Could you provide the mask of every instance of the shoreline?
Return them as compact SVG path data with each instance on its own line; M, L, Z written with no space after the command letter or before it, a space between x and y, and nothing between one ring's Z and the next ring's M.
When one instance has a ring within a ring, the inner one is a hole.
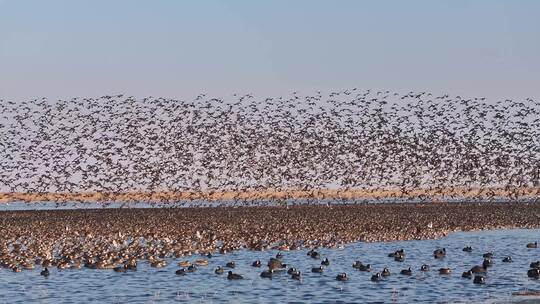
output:
M336 199L347 200L392 199L422 199L426 201L440 201L450 197L465 199L486 199L501 198L510 200L540 198L540 188L531 187L514 189L494 188L476 188L455 187L451 188L429 189L417 189L408 191L404 193L398 189L325 189L303 190L290 189L286 190L273 190L217 191L153 192L125 192L121 193L103 192L60 193L56 192L34 193L0 193L0 203L7 203L20 201L29 203L46 201L53 202L129 202L146 201L159 202L182 201L205 200L213 202L218 201L250 201L273 200L289 200L293 199L304 200L315 200Z

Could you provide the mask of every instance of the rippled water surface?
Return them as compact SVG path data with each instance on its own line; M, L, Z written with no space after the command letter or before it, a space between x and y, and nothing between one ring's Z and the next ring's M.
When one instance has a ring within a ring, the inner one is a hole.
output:
M306 255L307 250L284 252L284 262L301 270L304 279L300 282L291 279L285 272L276 274L272 280L259 277L262 269L251 267L252 261L260 258L263 262L276 255L277 251L256 252L244 250L216 256L209 259L209 265L185 276L175 276L178 261L186 259L170 259L167 267L159 269L152 268L145 262L139 263L137 272L117 273L111 270L51 270L51 274L47 279L39 275L40 269L16 273L0 268L0 303L77 303L81 302L110 303L199 302L208 303L225 301L234 303L273 302L307 302L312 303L335 302L391 302L406 303L419 301L426 302L504 302L519 300L510 293L525 289L540 289L540 281L527 278L526 273L530 262L540 260L540 249L526 249L525 244L539 239L540 230L500 230L491 231L455 233L438 240L409 241L380 243L357 243L348 245L343 249L319 249L322 258L328 257L331 263L322 274L310 273L311 268L320 264L320 260L312 259ZM470 280L461 278L461 273L474 265L483 263L482 253L493 250L495 264L488 272L486 285L476 285ZM371 273L357 271L350 266L356 260L372 264L375 273L387 265L393 274L381 283L370 282ZM214 268L232 260L236 261L234 272L244 275L244 280L228 281L225 275L214 275ZM388 253L404 247L407 255L405 262L397 262L387 256ZM438 247L446 247L447 257L441 260L434 259L431 252ZM350 278L348 282L337 282L334 277L341 272L346 272ZM441 267L452 267L452 275L439 275L437 270ZM399 274L400 270L409 267L414 270L413 276L409 277ZM423 273L418 270L424 262L432 267L431 272ZM514 263L502 263L501 259L506 255L512 255ZM473 253L462 252L464 245L473 245ZM191 256L188 260L194 260L200 256Z

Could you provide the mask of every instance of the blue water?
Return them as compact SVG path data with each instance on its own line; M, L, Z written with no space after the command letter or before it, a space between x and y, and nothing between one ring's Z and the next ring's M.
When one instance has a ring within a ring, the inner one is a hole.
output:
M540 230L497 230L499 231L459 232L437 240L409 241L378 243L357 243L348 245L342 249L319 249L322 258L328 257L331 263L322 274L310 273L311 268L319 265L320 261L308 257L305 250L284 252L284 262L299 269L303 274L302 282L294 281L285 273L276 274L272 280L262 278L258 275L263 269L250 267L253 261L259 259L264 263L278 251L258 252L243 250L209 258L210 265L184 276L175 275L178 261L187 259L193 261L201 256L168 260L168 266L158 269L152 268L145 262L139 263L138 270L126 273L117 273L111 270L61 270L51 269L51 274L47 279L39 275L40 269L16 273L0 268L0 303L26 303L30 302L49 303L161 303L178 302L215 303L219 302L242 303L282 303L286 302L325 303L331 302L348 303L352 302L383 303L438 302L504 302L521 300L510 293L525 289L540 290L540 281L526 277L529 263L540 259L540 249L527 249L524 244L539 240ZM482 253L493 250L495 265L488 271L486 284L481 286L473 284L472 280L461 278L461 273L474 265L483 263ZM244 275L245 280L229 281L225 275L214 275L214 268L232 260L236 261L234 272ZM370 276L386 266L390 268L392 275L381 283L370 282ZM358 271L350 267L356 259L373 265L374 269L372 273ZM405 262L397 262L387 256L388 253L404 247L407 255ZM438 247L446 247L447 257L441 260L434 259L431 252ZM341 272L346 272L350 278L348 282L337 282L334 277ZM437 269L448 266L454 271L450 276L439 275ZM398 271L409 267L415 270L412 277L400 275ZM431 272L423 273L418 270L424 262L431 266ZM506 255L512 255L514 263L502 263L501 259ZM462 252L462 248L467 245L473 246L473 253Z

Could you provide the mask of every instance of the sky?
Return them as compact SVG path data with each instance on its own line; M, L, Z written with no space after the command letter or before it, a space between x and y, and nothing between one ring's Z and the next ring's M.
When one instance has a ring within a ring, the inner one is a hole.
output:
M40 97L56 98L88 97L122 93L139 97L150 96L189 98L201 93L217 96L228 96L234 93L250 93L260 96L277 96L295 91L308 94L318 90L339 90L353 87L390 90L399 92L424 91L494 99L540 97L540 1L461 0L387 1L322 1L312 0L236 1L200 0L194 1L60 0L0 0L0 100L21 100Z

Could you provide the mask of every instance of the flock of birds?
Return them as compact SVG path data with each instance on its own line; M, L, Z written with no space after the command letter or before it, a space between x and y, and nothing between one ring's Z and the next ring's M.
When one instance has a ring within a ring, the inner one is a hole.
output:
M31 260L25 258L21 244L14 244L9 248L3 248L0 257L0 267L11 269L14 272L20 272L24 269L30 270L34 269L34 264L43 267L39 275L47 277L51 274L49 267L56 267L60 270L85 268L94 269L110 269L120 273L137 270L137 265L140 258L146 259L152 267L159 268L165 267L167 263L163 256L147 255L135 252L129 253L121 251L94 256L86 254L78 255L74 253L63 253L60 258L38 258ZM271 279L274 275L285 272L294 280L302 281L302 272L296 268L284 263L284 254L280 251L265 264L258 259L250 265L255 268L268 267L260 273L260 277ZM474 284L486 284L486 279L485 275L494 264L493 260L494 256L493 251L482 254L483 260L482 265L476 265L461 274L461 278L472 279ZM180 261L177 266L181 267L175 271L176 275L184 276L197 271L198 267L210 265L208 259L214 256L210 253L205 253L203 258L196 259L193 263L187 260ZM231 261L222 266L217 266L213 272L217 275L222 275L227 271L227 280L239 280L245 278L241 274L233 272L236 265L236 261ZM540 279L540 261L530 262L530 268L527 272L528 278ZM370 280L374 282L379 282L392 275L390 270L386 266L382 271L371 275ZM387 254L397 262L405 262L406 254L403 248ZM363 272L372 272L371 264L365 264L360 261L355 261L352 265L353 269ZM322 274L330 265L329 259L325 258L320 262L320 266L311 268L311 272ZM432 252L435 259L444 259L447 253L445 248L438 248ZM307 252L308 257L317 260L321 259L321 255L316 249L312 249ZM448 267L442 267L436 271L441 275L451 275L452 269ZM413 276L413 271L410 267L400 270L399 275ZM343 272L336 275L335 279L339 281L348 281L349 277ZM423 264L418 270L422 272L429 272L432 268L427 264ZM511 256L506 256L502 259L502 263L509 263L513 261ZM538 243L534 242L526 245L528 249L538 248ZM473 253L473 247L465 246L462 251Z
M38 99L20 102L0 100L0 191L6 193L70 193L87 192L120 193L139 191L144 193L181 192L243 191L296 189L307 191L322 189L395 189L400 197L426 199L412 190L427 189L440 196L448 195L448 189L483 189L482 199L498 197L496 189L504 189L511 199L523 198L523 189L537 189L540 184L540 102L528 98L522 101L506 100L490 102L483 98L469 98L412 91L403 94L387 91L362 90L354 88L324 94L320 92L304 96L294 92L290 96L258 99L250 95L233 95L230 100L206 97L203 93L190 101L151 97L140 99L121 95L53 101Z
M260 273L260 277L271 279L275 273L286 271L292 280L302 281L302 273L297 268L289 266L283 262L283 254L279 251L275 258L270 258L266 265L268 268ZM481 265L475 265L469 270L462 273L461 278L472 279L474 284L486 284L486 279L485 275L489 268L493 266L493 252L488 252L483 254L483 261ZM207 266L209 261L202 259L197 259L193 265L189 261L185 261L178 263L182 268L176 271L176 275L184 275L197 270L197 265ZM530 262L530 268L527 272L527 276L534 279L540 279L540 261ZM391 276L391 271L385 266L382 271L378 272L371 276L370 280L374 282L380 282L385 278ZM388 254L388 256L398 262L404 262L406 255L404 249L400 249ZM356 261L352 264L352 268L364 272L370 272L373 270L370 264L365 264L360 261ZM322 274L330 264L329 258L326 258L320 262L320 266L311 268L311 272ZM432 252L435 259L444 259L446 256L446 248L438 248ZM313 248L306 253L310 258L317 259L321 259L321 254ZM232 280L243 279L242 275L235 273L231 270L228 271L227 279ZM442 275L451 275L452 269L448 267L443 267L438 269L438 273ZM338 281L348 281L349 277L344 272L336 275L335 279ZM400 271L399 275L412 276L414 271L409 267ZM427 272L431 270L429 265L423 264L418 271ZM224 267L218 266L213 273L220 275L224 273ZM259 268L264 264L259 260L255 260L251 266ZM505 256L502 260L503 263L512 263L512 256ZM235 268L235 261L226 263L225 267L231 269ZM538 248L537 242L526 244L526 248ZM125 265L115 268L115 271L124 271L128 268ZM462 251L469 252L473 252L472 246L465 246Z

